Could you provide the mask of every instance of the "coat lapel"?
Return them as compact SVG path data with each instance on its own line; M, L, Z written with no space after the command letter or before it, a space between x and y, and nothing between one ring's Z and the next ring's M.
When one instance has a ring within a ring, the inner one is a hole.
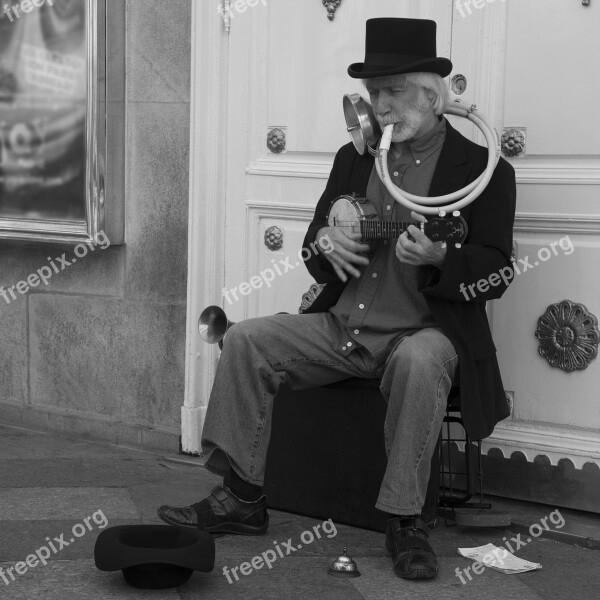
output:
M448 194L463 188L468 182L469 164L463 139L461 135L447 121L446 126L446 136L431 183L429 196L439 196Z
M349 182L347 188L357 193L358 197L366 197L366 193L370 177L374 164L374 157L367 153L364 155L355 154L355 163L350 169L351 177Z

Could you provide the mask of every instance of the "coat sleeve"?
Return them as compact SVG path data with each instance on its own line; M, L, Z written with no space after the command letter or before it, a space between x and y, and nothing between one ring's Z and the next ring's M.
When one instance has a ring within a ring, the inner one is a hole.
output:
M432 268L425 286L419 290L424 294L458 302L483 302L501 297L514 276L511 260L514 218L516 205L516 185L514 168L506 161L501 159L488 186L477 200L473 202L468 223L470 231L464 245L457 249L453 244L448 244L445 262L440 268Z
M319 229L328 226L327 219L327 215L331 202L339 195L338 190L339 186L340 158L342 149L339 150L335 157L331 172L325 189L317 204L314 216L303 242L303 255L310 257L304 261L309 272L317 283L327 283L340 281L331 264L327 259L319 250L315 243L316 235Z

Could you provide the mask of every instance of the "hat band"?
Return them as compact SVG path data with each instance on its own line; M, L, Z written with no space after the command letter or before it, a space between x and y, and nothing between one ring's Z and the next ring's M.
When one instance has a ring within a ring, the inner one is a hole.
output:
M419 55L398 54L378 53L369 53L365 58L364 67L393 67L411 64L418 61L435 59L435 57L430 57Z

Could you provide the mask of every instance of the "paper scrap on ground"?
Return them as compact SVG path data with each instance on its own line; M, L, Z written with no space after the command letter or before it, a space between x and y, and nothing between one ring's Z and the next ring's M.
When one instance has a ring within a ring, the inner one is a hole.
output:
M528 561L515 556L502 547L498 547L491 543L482 546L471 548L459 548L458 551L460 555L475 561L479 561L485 565L506 574L521 573L542 568L541 564Z

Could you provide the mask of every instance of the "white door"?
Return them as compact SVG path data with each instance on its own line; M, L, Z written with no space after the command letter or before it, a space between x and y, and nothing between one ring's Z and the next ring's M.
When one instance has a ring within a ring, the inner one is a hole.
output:
M466 96L484 108L504 130L508 144L521 153L509 158L517 173L518 195L515 229L518 274L504 297L491 306L492 327L505 387L513 404L512 417L498 424L492 437L484 442L484 451L498 447L508 459L515 452L523 453L530 463L540 454L554 465L566 457L579 470L588 461L600 466L600 410L599 405L600 359L590 360L586 369L567 372L569 360L586 354L585 348L598 346L593 317L600 317L600 206L598 193L600 181L600 123L592 107L600 92L596 66L600 51L600 2L549 0L508 1L483 4L480 10L461 2L462 14L455 8L453 31L453 58L456 68L467 80ZM542 345L535 335L541 317L545 335L555 338ZM555 366L539 354L540 349L555 359ZM548 308L560 315L558 319L546 312ZM568 299L573 305L559 306Z
M351 92L366 93L360 82L350 78L345 70L352 63L364 60L365 20L376 17L403 17L430 18L438 21L438 51L441 56L449 56L451 43L452 0L406 1L390 0L342 2L332 21L320 0L268 0L237 14L234 2L229 39L228 119L225 260L226 296L214 300L223 306L232 320L284 312L296 313L312 281L298 253L318 200L325 186L335 152L349 140L342 111L342 95Z
M537 321L549 305L568 299L585 305L593 315L600 316L600 277L596 274L600 252L600 208L597 191L600 180L600 124L593 110L593 99L600 96L600 83L589 68L600 55L600 1L585 6L578 0L489 1L466 4L449 0L343 0L332 21L319 0L243 0L231 3L230 33L212 8L196 8L196 36L192 142L192 200L190 216L190 296L188 326L186 405L184 409L184 449L195 451L218 354L199 341L196 324L200 310L207 304L222 305L231 320L298 310L302 294L313 283L297 254L329 173L335 151L348 140L341 105L343 93L364 92L360 83L347 77L347 65L363 60L366 19L385 16L431 18L438 23L438 55L451 57L455 68L449 79L462 75L467 87L462 99L479 107L500 129L507 127L518 147L523 134L525 154L510 158L517 172L518 202L515 229L519 259L531 258L532 265L541 250L569 235L576 250L570 255L559 251L518 277L504 297L489 308L504 384L514 401L513 416L500 424L483 448L500 447L507 457L515 450L525 452L529 460L543 453L553 462L568 456L578 468L588 459L600 464L600 412L597 404L600 359L594 360L586 370L568 373L550 365L538 354ZM470 124L452 122L472 139L481 140Z

